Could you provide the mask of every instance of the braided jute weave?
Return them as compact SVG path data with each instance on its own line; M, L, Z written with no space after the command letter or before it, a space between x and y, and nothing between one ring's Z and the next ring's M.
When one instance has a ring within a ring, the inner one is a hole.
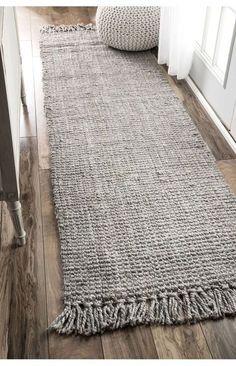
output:
M61 253L64 275L64 310L50 326L61 333L76 333L89 335L130 325L147 324L176 324L236 314L236 200L217 169L215 161L183 106L171 89L152 52L126 52L113 49L101 44L92 26L48 26L42 29L41 40L41 51L46 114L51 152L51 175L61 246Z

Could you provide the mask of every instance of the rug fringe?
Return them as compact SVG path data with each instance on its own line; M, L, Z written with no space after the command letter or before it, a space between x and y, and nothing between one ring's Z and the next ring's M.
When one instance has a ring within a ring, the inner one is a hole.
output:
M89 336L98 333L102 333L106 330L112 330L130 325L133 326L143 324L154 324L167 325L187 323L194 323L198 321L211 318L215 319L220 318L226 315L236 315L236 286L232 287L227 285L225 286L205 290L201 289L166 294L165 293L145 299L140 299L131 301L121 300L114 302L107 302L103 304L96 303L84 304L68 304L63 311L52 323L49 328L63 334L81 334Z
M41 33L47 33L64 32L71 32L81 30L96 30L96 26L95 25L91 23L87 24L79 23L81 24L73 25L46 25L41 27L40 30Z

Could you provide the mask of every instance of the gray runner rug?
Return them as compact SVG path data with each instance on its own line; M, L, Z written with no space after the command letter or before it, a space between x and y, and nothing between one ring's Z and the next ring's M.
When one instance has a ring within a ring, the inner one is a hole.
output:
M50 326L61 333L76 333L89 335L130 325L147 324L176 324L236 314L236 200L217 168L215 161L191 119L169 85L165 75L150 51L133 53L115 50L101 44L95 31L82 26L47 26L41 30L41 51L46 113L51 151L51 174L61 246L61 253L64 275L64 310Z

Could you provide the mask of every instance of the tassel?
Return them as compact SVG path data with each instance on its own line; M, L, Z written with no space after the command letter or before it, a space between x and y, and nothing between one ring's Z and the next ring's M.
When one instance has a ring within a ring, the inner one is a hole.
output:
M90 23L90 24L83 25L85 24L69 25L57 25L59 26L52 25L41 26L40 31L42 34L48 33L63 32L71 32L81 30L96 30L96 26L94 24Z
M50 330L54 330L59 333L68 334L75 332L75 334L83 334L87 336L98 333L102 333L106 330L110 330L124 327L128 325L133 326L140 324L165 324L169 325L174 324L181 324L185 322L192 323L200 320L212 318L218 318L227 315L236 315L236 289L231 286L226 286L222 287L208 288L205 290L201 288L172 293L165 292L145 298L132 299L131 302L123 300L106 302L105 304L100 303L74 304L67 305L64 310L49 327Z

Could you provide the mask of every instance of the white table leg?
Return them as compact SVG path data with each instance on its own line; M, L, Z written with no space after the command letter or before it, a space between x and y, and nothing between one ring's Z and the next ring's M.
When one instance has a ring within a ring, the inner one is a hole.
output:
M24 228L22 216L21 203L18 201L12 202L8 201L7 204L9 212L11 216L12 221L15 229L16 235L16 237L18 245L22 246L25 245L26 241L26 234L24 230Z

